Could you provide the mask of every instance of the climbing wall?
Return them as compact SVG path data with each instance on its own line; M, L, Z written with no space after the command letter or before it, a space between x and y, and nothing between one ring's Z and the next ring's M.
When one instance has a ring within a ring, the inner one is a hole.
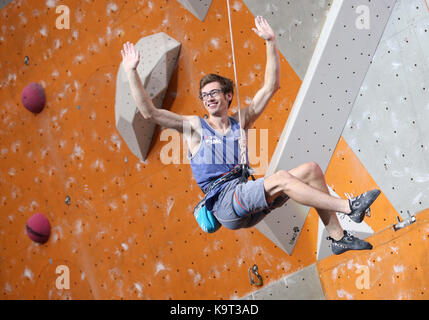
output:
M265 17L269 20L270 24L276 33L279 49L298 76L302 80L305 75L319 38L321 32L332 4L332 1L319 1L309 0L293 1L273 0L269 1L251 0L244 0L245 3L255 16L260 15Z
M394 0L382 3L378 2L367 4L367 11L371 13L367 19L372 21L370 32L362 28L356 27L356 22L361 18L356 9L362 4L362 1L337 1L332 5L324 25L301 87L292 110L265 175L269 176L280 170L290 170L305 162L316 161L324 173L325 172L352 108L357 95L371 63L371 59L378 45L393 7ZM273 211L270 215L258 224L257 228L289 254L293 252L294 247L310 208L297 203L292 199L286 205Z
M428 143L429 132L426 124L429 120L429 81L427 76L429 71L429 10L426 1L420 0L399 1L393 11L370 70L358 96L355 107L342 134L355 153L383 190L388 198L398 211L401 217L405 219L429 206Z
M214 0L203 23L176 1L55 1L14 1L0 11L2 26L0 33L1 161L0 184L0 294L3 299L170 299L206 298L220 299L239 298L255 289L248 280L248 269L257 263L266 283L314 262L314 257L305 251L290 258L255 229L234 232L223 229L213 235L207 235L199 229L190 212L202 194L192 177L189 164L163 164L160 155L168 141L161 141L162 128L156 127L147 160L141 161L130 152L115 126L115 96L117 71L121 62L120 50L125 41L137 42L141 38L163 32L182 44L177 68L171 78L162 107L178 113L204 115L198 96L199 79L206 73L217 72L233 79L232 61L228 28L226 2ZM234 0L231 4L237 53L240 92L243 102L250 98L261 85L265 66L265 44L253 33L254 17L243 2ZM256 123L259 128L270 128L268 153L272 154L301 82L286 60L282 58L282 92L274 98L268 112ZM21 91L29 82L39 82L45 89L48 103L42 113L34 115L26 110L20 102ZM26 235L25 222L36 212L44 213L50 220L52 232L48 242L42 245L32 242ZM70 11L70 29L56 29L56 5L67 5ZM70 289L57 289L56 280L60 275L56 273L58 266L67 266L70 274ZM27 55L30 64L23 63Z
M406 228L396 231L390 226L379 232L370 238L375 247L374 250L363 252L349 252L340 257L332 256L317 264L326 299L355 299L414 300L427 300L429 296L428 288L429 282L427 275L429 268L429 259L427 253L429 246L429 210L425 210L416 214L416 222Z
M379 187L384 193L383 206L380 197L373 206L371 217L365 219L364 226L357 226L347 223L347 217L339 215L342 226L358 235L367 234L369 240L375 247L373 251L350 252L340 256L332 256L317 262L317 271L311 266L270 284L271 290L263 298L274 299L293 298L293 291L306 290L308 299L427 299L427 284L424 276L427 272L426 254L428 229L426 225L427 211L419 212L425 205L426 182L424 165L427 154L424 142L427 135L420 123L426 116L424 95L426 86L423 75L428 66L425 36L427 32L426 24L429 14L428 1L401 1L397 0L381 40L345 128L329 165L326 176L332 195L353 196L357 193L346 190ZM392 229L396 223L395 215L405 220L414 215L417 223L396 232ZM323 230L319 223L318 258L326 257L323 253ZM256 298L261 296L257 290L249 297ZM314 280L315 271L319 274L319 281ZM387 205L386 196L392 201L392 205ZM309 287L306 279L313 279ZM325 293L320 296L320 288Z
M179 42L181 49L176 69L171 78L162 107L177 113L203 115L204 111L198 99L198 82L203 75L212 72L233 78L226 1L212 1L204 19L200 19L176 1L129 1L49 0L40 2L16 0L9 3L2 2L0 40L0 292L1 299L232 299L244 297L271 297L270 285L279 283L301 291L296 297L306 297L306 292L316 283L323 288L323 292L316 288L315 295L336 299L334 288L339 282L330 284L325 275L342 262L331 257L328 265L317 265L319 219L314 209L310 210L292 255L288 255L256 229L233 231L223 229L212 235L205 234L198 227L190 212L202 195L180 150L180 163L164 163L162 154L169 141L163 139L163 128L156 127L146 161L140 161L128 148L115 126L115 103L116 77L121 60L120 51L125 40L136 43L139 39L162 32ZM231 4L241 102L248 102L262 85L265 63L265 45L252 31L256 6L249 1L233 0ZM281 88L253 128L268 130L268 147L255 146L258 152L266 152L271 159L295 100L312 53L291 52L289 57L281 48ZM344 138L340 138L326 171L327 184L340 197L380 187ZM318 1L319 7L304 7L296 17L304 16L313 22L307 31L297 18L288 30L302 27L302 43L296 38L291 48L314 47L323 23L323 17L330 6L330 1ZM376 234L395 222L398 214L383 192L373 207L372 216L364 221ZM23 88L31 82L39 82L45 89L48 104L40 114L34 115L22 106L20 99ZM52 226L51 236L45 244L34 243L27 237L25 225L28 219L37 212L45 213ZM266 1L270 9L263 14L281 35L288 32L280 29L279 1ZM249 282L248 271L256 263L268 292L260 292ZM70 13L70 29L60 29L56 26L58 5L68 6ZM65 266L70 273L69 289L58 286L58 279ZM298 287L290 285L298 275L301 281ZM403 287L416 283L404 281ZM236 110L236 99L230 111ZM263 132L256 130L256 138Z

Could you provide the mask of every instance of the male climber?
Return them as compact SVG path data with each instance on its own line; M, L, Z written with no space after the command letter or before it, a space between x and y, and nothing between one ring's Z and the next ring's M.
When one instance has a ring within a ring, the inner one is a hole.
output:
M372 244L355 237L348 232L343 230L337 218L336 212L341 212L349 216L355 222L362 222L366 212L379 194L380 190L371 190L353 199L342 199L331 196L327 187L322 170L315 162L308 162L288 171L281 170L270 176L252 181L247 180L241 184L239 177L219 185L206 194L206 206L223 226L232 230L251 227L261 221L271 210L284 204L289 198L303 205L315 207L330 236L332 250L334 254L340 254L346 251L372 249ZM182 133L188 144L192 171L197 183L203 192L221 176L237 167L240 160L240 129L238 112L228 116L228 110L233 98L233 84L231 80L214 74L207 75L200 82L200 98L208 115L207 120L195 115L184 116L164 109L157 109L153 104L140 79L136 70L140 58L132 43L126 42L121 51L124 69L128 77L133 97L142 116L166 128L172 128ZM247 131L262 113L273 95L279 89L280 67L279 55L274 32L265 19L259 16L255 20L255 28L251 29L265 41L267 58L263 85L256 94L249 105L240 111L242 128Z

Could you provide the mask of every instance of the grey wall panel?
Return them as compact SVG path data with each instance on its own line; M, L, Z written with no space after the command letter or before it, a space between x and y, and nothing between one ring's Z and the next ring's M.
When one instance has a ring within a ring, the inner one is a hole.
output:
M398 0L372 64L343 133L344 138L403 219L428 207L429 207L429 60L429 13L423 0Z
M204 21L212 2L212 0L177 0L181 5L189 11L201 21Z
M262 1L258 0L243 0L254 16L260 15L265 17L276 33L279 50L300 78L303 79L312 56L332 1L324 0L319 1L309 0L291 0L287 1L281 0Z
M395 0L372 2L361 0L353 0L342 1L338 0L333 3L294 105L266 173L269 176L279 170L289 170L305 162L316 161L325 172L349 116L352 108L391 13ZM290 200L286 205L275 210L256 227L282 249L291 255L308 213L309 208ZM370 30L356 28L356 21L360 16L355 9L364 3L368 8L372 19ZM270 233L265 232L268 227Z
M14 0L0 0L0 9L1 9L5 8L8 4L12 2Z
M313 264L277 281L272 283L265 287L243 298L247 300L326 300L322 289L317 267L316 264Z

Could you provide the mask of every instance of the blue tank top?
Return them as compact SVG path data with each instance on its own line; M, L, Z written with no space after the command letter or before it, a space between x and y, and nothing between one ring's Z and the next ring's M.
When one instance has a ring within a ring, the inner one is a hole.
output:
M233 169L240 161L240 150L239 146L240 134L240 127L238 122L234 117L229 117L230 130L224 135L214 130L204 119L200 117L200 121L202 130L201 135L201 142L197 151L193 157L190 157L191 167L194 177L201 190L204 191L210 183L225 173ZM206 206L208 210L211 210L216 197L231 181L215 187L206 197ZM188 150L188 155L191 155ZM247 158L247 149L246 156Z

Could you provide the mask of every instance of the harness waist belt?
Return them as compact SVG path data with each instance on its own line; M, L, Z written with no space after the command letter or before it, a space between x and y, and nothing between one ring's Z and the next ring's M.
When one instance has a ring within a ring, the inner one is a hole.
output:
M217 186L239 177L245 178L246 181L248 177L249 177L252 169L247 165L244 165L238 164L231 170L221 176L214 181L210 183L208 187L203 190L204 193L207 194L211 191ZM254 180L254 178L252 175L252 179Z

